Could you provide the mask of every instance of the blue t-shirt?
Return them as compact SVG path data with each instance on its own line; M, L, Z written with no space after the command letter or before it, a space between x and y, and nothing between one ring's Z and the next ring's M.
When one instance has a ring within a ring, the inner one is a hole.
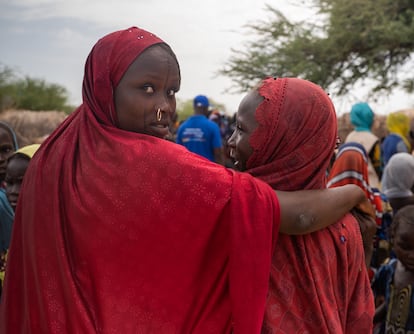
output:
M215 161L214 154L214 149L222 147L222 141L219 126L214 122L209 120L203 115L195 115L190 117L183 123L182 123L178 129L176 142L186 147L190 151L205 157L213 162Z

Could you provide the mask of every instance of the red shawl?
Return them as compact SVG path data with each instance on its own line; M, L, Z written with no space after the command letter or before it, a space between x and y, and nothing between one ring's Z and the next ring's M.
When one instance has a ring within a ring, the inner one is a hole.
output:
M137 27L107 35L97 43L87 60L83 90L83 103L42 145L32 161L25 177L17 211L0 311L0 333L215 333L259 333L263 320L272 252L278 233L280 214L277 198L269 186L247 174L237 174L191 153L181 146L155 137L129 132L117 128L112 92L129 65L147 46L163 41Z
M340 221L323 230L305 236L289 236L281 234L273 257L269 292L263 333L370 333L374 308L372 295L364 261L364 251L358 223L351 215L347 215ZM265 98L256 111L256 116L259 126L249 141L254 151L247 164L250 173L269 183L274 188L282 190L315 189L326 187L326 171L336 143L336 117L334 107L326 93L318 86L305 80L290 78L274 79L266 79L258 91Z

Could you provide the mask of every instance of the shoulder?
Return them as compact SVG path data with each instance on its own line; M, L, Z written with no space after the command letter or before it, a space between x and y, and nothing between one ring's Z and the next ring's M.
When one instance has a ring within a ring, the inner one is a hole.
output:
M388 263L381 265L376 274L376 277L386 277L393 274L395 270L396 266L398 260L394 258L395 259L391 259Z
M357 131L353 130L355 131L350 132L347 137L346 136L345 142L357 142L364 146L368 153L369 152L374 144L378 142L379 142L379 138L371 132L367 131Z
M185 120L179 125L179 129L186 126L191 122L192 118L192 116L189 117Z
M210 127L210 128L219 130L220 129L218 125L218 124L211 120L207 119L206 118L205 124Z
M384 138L383 142L384 144L387 143L396 143L402 140L401 136L397 134L393 133L392 133L388 135Z
M239 213L251 216L250 218L254 219L257 224L265 224L264 220L276 221L280 225L280 207L279 200L275 191L271 186L247 173L243 172L238 172L231 170L233 174L233 182L231 200L237 205Z
M397 143L397 151L400 152L404 152L408 153L409 151L408 147L407 146L402 138L400 138L400 139Z
M263 181L245 172L238 172L231 170L233 173L233 189L239 192L243 192L247 196L251 197L251 201L257 203L261 201L274 202L278 204L278 200L277 195L275 191L270 185ZM257 204L257 208L259 208L261 204Z

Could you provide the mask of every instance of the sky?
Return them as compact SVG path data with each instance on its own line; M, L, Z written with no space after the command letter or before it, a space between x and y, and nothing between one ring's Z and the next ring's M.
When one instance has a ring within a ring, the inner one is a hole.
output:
M81 90L85 60L91 49L98 39L113 31L134 26L153 32L169 44L176 54L181 67L182 83L176 98L183 100L191 99L198 94L204 94L216 102L224 104L229 115L235 112L244 94L237 94L226 92L232 85L231 79L217 74L232 54L231 49L242 50L245 44L254 38L246 28L246 24L257 22L270 17L264 6L268 4L280 10L289 18L296 21L312 19L313 11L303 5L306 0L206 0L202 1L192 0L61 0L0 0L0 63L12 68L20 75L44 80L48 83L56 83L66 88L69 93L69 102L74 105L81 104ZM414 107L414 97L397 91L394 95L381 97L378 102L368 101L376 113L385 114L392 111ZM349 111L353 103L367 100L367 90L359 87L343 98L331 96L338 114Z

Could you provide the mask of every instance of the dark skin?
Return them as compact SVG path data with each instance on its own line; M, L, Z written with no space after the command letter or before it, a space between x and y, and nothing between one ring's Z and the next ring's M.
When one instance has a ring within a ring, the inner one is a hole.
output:
M414 285L414 222L406 218L401 220L397 226L393 228L393 249L399 262L397 262L393 279L393 284L396 290L398 291L409 285ZM376 310L374 319L374 323L380 322L386 319L386 306L384 301ZM414 207L412 204L410 207L413 215L414 212Z
M410 122L410 129L409 134L408 136L412 151L414 148L414 119L411 119Z
M149 135L164 139L168 134L168 129L174 114L176 106L175 95L180 86L180 74L178 66L173 56L163 48L159 46L152 46L139 55L129 67L123 76L115 90L114 96L115 106L118 118L118 127L125 130ZM302 234L314 231L334 222L341 217L354 206L361 202L365 197L363 193L358 187L351 185L345 187L328 190L302 191L292 192L277 192L280 205L283 209L281 215L281 223L280 230L285 233L292 234ZM157 120L157 108L162 110L162 121ZM326 203L323 207L317 206L318 201Z
M25 173L29 164L30 160L26 157L20 154L17 154L10 159L7 166L6 179L5 177L6 185L6 192L7 198L14 211L16 210L17 203L20 192L21 186L23 179Z
M371 269L371 262L374 249L374 238L376 234L377 230L377 226L375 220L371 217L362 211L356 208L350 211L357 220L359 224L362 237L365 257L365 262L367 269Z
M404 197L390 198L389 201L392 208L394 212L396 212L403 207L407 206L408 205L414 205L414 196L410 196L408 197Z
M14 150L14 145L13 140L9 132L5 129L1 127L0 128L0 182L4 181L6 174L7 161L9 157L13 154Z
M396 288L401 288L406 286L409 284L414 284L414 222L409 222L401 220L394 232L393 248L396 255L399 261L398 261L395 274L394 281Z
M299 206L297 199L291 197L291 202L285 202L285 197L294 194L300 194L304 196L300 199L306 201L306 207L311 208L313 213L301 215L306 223L306 233L312 232L328 226L338 220L347 212L353 208L356 204L360 203L358 211L365 212L370 216L374 215L373 209L360 188L355 185L347 185L340 188L329 189L329 191L337 189L341 191L346 188L351 192L355 191L363 195L359 199L358 203L353 202L355 198L346 196L342 197L337 193L328 194L324 196L326 189L320 190L313 190L315 195L321 196L321 198L311 197L306 196L307 191L293 192L286 192L276 191L281 207L282 223L280 227L280 232L290 234L304 234L302 233L296 233L298 226L289 225L292 220L287 219L293 212L286 212L285 207L294 212L296 204L296 210L301 211L304 207ZM247 171L247 162L253 151L249 141L251 136L256 130L258 126L255 116L255 112L263 99L256 90L252 90L241 102L236 117L236 128L232 135L227 142L230 149L230 155L234 160L234 168L240 171ZM319 207L317 203L324 203L324 205ZM308 218L313 215L312 219Z
M169 127L176 111L176 102L175 93L180 89L180 74L178 65L174 57L163 48L156 45L144 51L129 67L123 76L115 90L114 99L118 117L118 126L122 129L133 132L141 133L161 138L166 138L169 134ZM158 107L161 111L161 120L157 121L157 113Z

